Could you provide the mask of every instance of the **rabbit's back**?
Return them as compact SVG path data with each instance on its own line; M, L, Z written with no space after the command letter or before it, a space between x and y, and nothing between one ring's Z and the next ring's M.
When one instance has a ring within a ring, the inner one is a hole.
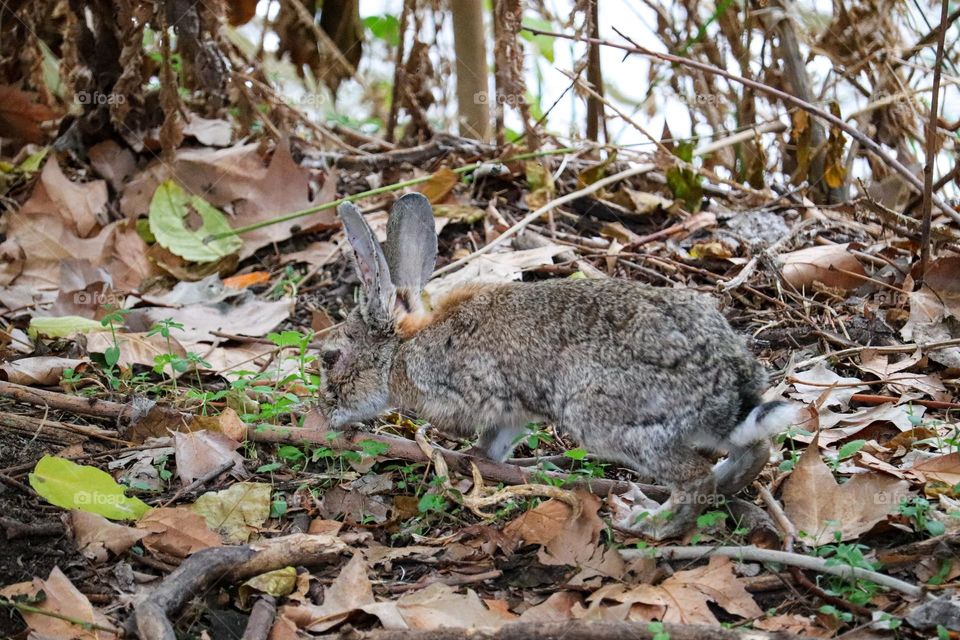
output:
M474 285L448 295L398 348L396 374L397 401L450 430L496 428L510 422L525 422L539 418L554 421L581 442L596 441L604 427L664 429L708 447L718 446L758 402L765 382L762 370L708 297L688 290L656 288L625 280L558 280L536 283ZM591 416L596 428L583 421L586 415Z

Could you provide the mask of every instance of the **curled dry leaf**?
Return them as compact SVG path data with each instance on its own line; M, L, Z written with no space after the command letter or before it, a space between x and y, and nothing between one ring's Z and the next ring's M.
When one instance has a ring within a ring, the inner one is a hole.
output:
M222 544L220 536L209 528L204 517L185 508L178 507L174 508L156 508L137 521L136 527L149 533L143 540L144 546L152 552L165 554L180 558L184 558L202 549L221 546Z
M733 564L730 559L714 556L706 566L676 573L658 585L643 584L636 586L624 584L611 584L598 589L586 599L590 604L587 610L575 605L574 612L575 617L591 620L626 620L637 621L658 620L668 623L718 625L718 621L708 603L714 603L729 613L746 618L753 618L762 615L762 611L733 572ZM619 604L611 606L604 601L612 601Z
M849 244L834 244L807 248L780 255L783 276L790 284L799 289L810 286L816 281L830 287L847 290L857 288L865 282L865 270L857 258L848 251Z
M784 483L783 496L785 512L798 529L808 533L807 543L815 545L826 544L835 540L835 533L839 532L841 540L854 539L897 510L901 501L910 497L908 483L885 474L867 473L855 475L842 485L838 484L829 468L820 457L816 439L802 454L793 471Z
M41 591L45 597L33 605L46 613L20 612L32 632L31 637L46 638L55 638L59 640L113 640L120 637L119 632L115 633L99 629L86 628L65 618L89 623L108 628L113 627L106 617L93 607L87 598L78 590L58 567L54 567L46 580L34 578L32 582L10 585L0 590L0 595L11 599L17 596L27 596L34 599Z
M69 369L77 369L86 364L86 359L63 358L54 356L39 356L18 359L13 361L0 364L0 379L17 384L25 385L50 386L59 384L64 370Z
M201 430L190 432L174 432L177 474L184 486L222 466L229 461L233 461L233 472L244 473L244 458L236 451L240 446L240 442L234 440L223 433Z
M114 523L99 515L77 510L71 510L68 517L70 527L77 547L85 557L96 562L105 562L108 558L107 550L116 555L124 552L148 534L146 531Z
M825 362L821 361L811 370L795 373L796 381L792 382L796 392L788 394L793 398L806 403L816 402L825 392L829 391L827 398L823 403L821 407L828 407L838 405L845 409L849 405L850 399L855 393L861 393L868 390L870 386L858 384L863 382L859 379L851 377L841 377L829 369Z
M188 356L183 346L172 336L169 343L160 334L148 335L144 333L118 333L114 335L108 332L89 333L86 341L87 351L91 353L103 353L108 349L115 346L119 346L119 359L117 363L120 367L128 368L135 364L154 366L156 357L166 354L171 354L184 359ZM170 374L170 367L166 366L165 373Z

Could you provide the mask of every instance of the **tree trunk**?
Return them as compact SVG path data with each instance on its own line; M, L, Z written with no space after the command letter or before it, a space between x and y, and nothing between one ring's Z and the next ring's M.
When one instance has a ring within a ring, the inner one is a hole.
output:
M482 1L451 1L456 61L458 113L458 123L460 135L483 141L490 139L489 83Z

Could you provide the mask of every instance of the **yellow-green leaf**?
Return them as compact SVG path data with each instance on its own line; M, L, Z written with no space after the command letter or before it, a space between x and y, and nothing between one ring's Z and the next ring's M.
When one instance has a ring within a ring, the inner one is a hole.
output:
M123 486L117 483L111 475L95 467L77 464L67 459L46 455L37 464L29 477L30 484L37 493L52 504L67 509L76 509L97 514L113 520L135 520L151 509L148 505L137 498L132 498L125 495Z
M63 316L61 317L35 317L31 319L28 329L28 334L32 336L43 335L55 338L66 337L76 333L87 333L101 331L109 331L108 327L103 326L101 322L78 316Z
M149 228L159 244L171 252L189 261L203 263L216 261L237 251L242 245L242 239L233 235L213 240L211 236L232 231L223 213L198 196L186 193L174 180L168 180L159 185L155 192L149 208ZM187 221L193 211L199 218L199 225L195 228Z
M292 593L297 586L297 572L295 567L289 566L283 568L258 575L248 580L239 587L239 596L242 603L248 602L253 592L264 593L278 598Z
M255 533L270 515L271 485L263 483L240 482L222 491L205 493L189 509L203 516L211 529L220 531L228 544L241 544L247 542L251 534Z

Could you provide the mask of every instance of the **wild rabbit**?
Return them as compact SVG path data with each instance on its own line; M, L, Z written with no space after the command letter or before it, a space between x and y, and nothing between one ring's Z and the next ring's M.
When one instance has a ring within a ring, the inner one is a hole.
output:
M456 289L426 309L420 295L434 268L438 247L431 206L424 196L409 193L391 208L384 249L356 207L345 202L338 209L361 283L360 303L321 350L326 376L323 410L334 427L375 417L389 406L409 409L447 433L461 437L479 435L478 447L491 459L506 460L529 422L550 421L600 459L621 463L653 481L668 484L672 496L661 506L638 494L639 507L617 524L658 540L684 533L716 494L731 495L753 480L769 459L769 435L788 426L794 410L784 402L761 402L765 373L708 297L687 290L657 288L626 280L555 280L537 283L479 283ZM728 456L713 467L719 453Z

